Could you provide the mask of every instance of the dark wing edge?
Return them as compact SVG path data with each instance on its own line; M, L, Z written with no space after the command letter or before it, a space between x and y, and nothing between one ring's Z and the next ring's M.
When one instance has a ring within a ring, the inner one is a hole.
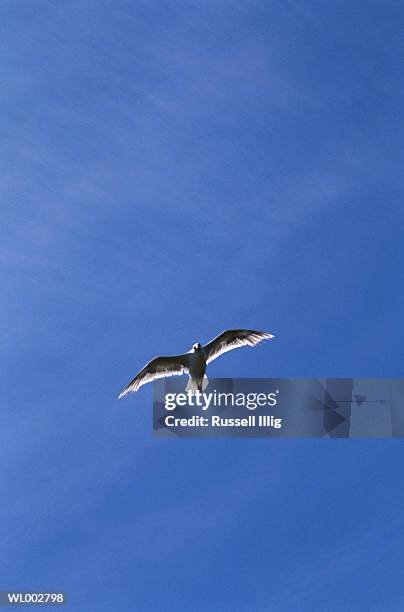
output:
M146 365L119 394L118 399L126 396L130 393L134 393L143 385L156 379L183 374L188 371L187 364L187 355L178 355L180 356L156 357L146 364Z
M212 361L224 353L239 347L246 346L254 346L263 341L273 339L274 335L269 333L253 330L227 330L220 334L203 347L206 353L207 363Z

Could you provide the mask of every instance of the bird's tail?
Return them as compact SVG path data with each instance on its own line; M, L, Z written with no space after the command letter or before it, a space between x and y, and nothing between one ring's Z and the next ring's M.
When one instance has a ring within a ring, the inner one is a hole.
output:
M209 383L209 381L206 375L201 379L194 379L190 378L186 386L185 391L189 391L194 392L198 390L200 391L204 391L207 387Z

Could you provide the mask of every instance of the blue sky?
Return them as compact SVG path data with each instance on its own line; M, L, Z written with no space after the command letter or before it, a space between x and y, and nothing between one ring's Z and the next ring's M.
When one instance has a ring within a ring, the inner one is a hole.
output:
M166 2L3 0L0 8L1 138L1 419L0 468L3 496L0 513L1 589L60 589L69 592L71 611L127 611L403 610L403 453L401 441L309 440L165 440L152 438L151 385L125 401L116 401L116 394L151 356L187 351L195 340L205 342L225 328L251 327L276 333L276 343L252 350L234 351L211 365L210 375L240 377L403 376L403 161L402 4L395 1L272 1Z

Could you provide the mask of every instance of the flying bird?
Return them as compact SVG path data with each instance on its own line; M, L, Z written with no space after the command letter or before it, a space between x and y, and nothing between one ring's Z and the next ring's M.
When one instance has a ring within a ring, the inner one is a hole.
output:
M274 338L273 334L252 330L229 330L222 332L203 347L199 342L195 343L190 351L182 355L157 357L148 362L144 367L120 393L118 398L122 398L132 392L136 392L143 385L156 379L177 375L188 374L192 383L201 391L207 364L226 352L242 346L254 346L260 342Z

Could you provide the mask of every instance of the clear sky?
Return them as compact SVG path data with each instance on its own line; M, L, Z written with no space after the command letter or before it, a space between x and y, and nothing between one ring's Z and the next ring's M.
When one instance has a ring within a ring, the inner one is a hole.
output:
M399 440L160 440L152 437L152 386L125 400L117 401L117 393L152 356L182 352L230 327L262 328L277 335L273 344L232 352L210 365L211 377L403 376L403 105L402 55L403 3L394 0L170 1L77 0L3 0L0 7L1 327L0 469L3 498L0 510L0 589L60 589L69 592L71 611L132 611L403 610L404 446Z

